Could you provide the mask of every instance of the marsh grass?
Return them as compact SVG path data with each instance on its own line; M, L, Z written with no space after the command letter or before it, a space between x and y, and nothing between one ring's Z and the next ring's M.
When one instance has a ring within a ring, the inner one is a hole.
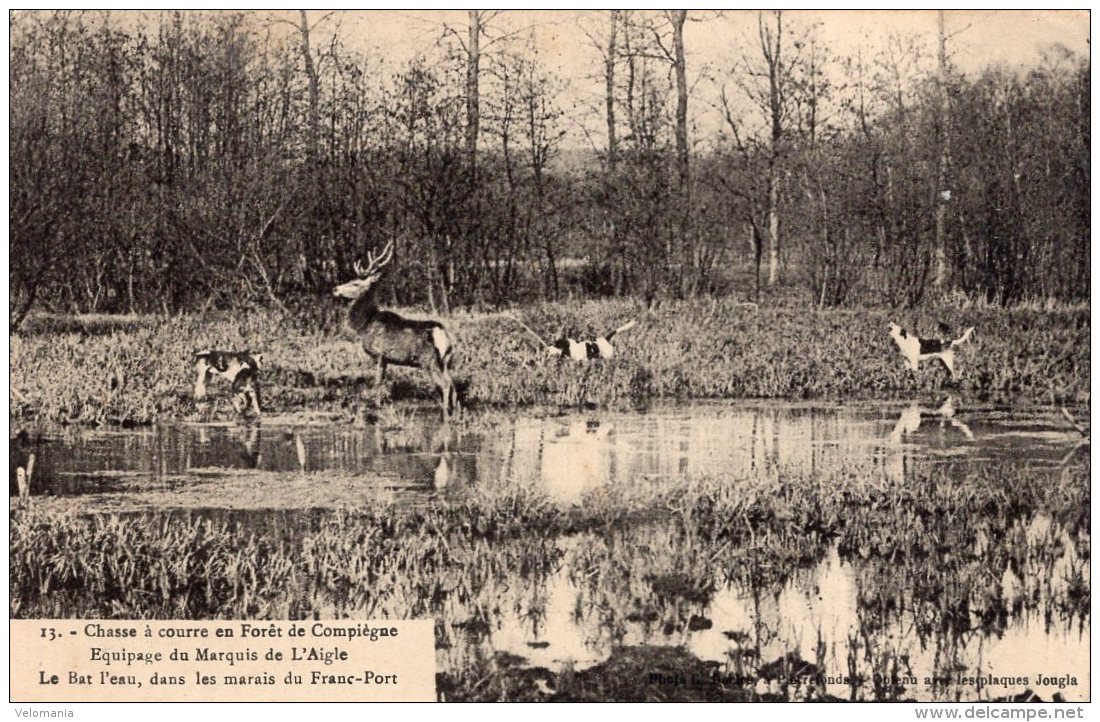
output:
M493 545L517 542L534 547L565 537L581 539L571 554L578 569L610 569L623 562L620 553L632 529L650 529L648 542L630 553L654 559L643 574L627 573L665 597L704 600L712 574L768 585L819 557L827 541L835 540L842 555L905 565L931 563L947 569L976 562L1000 575L1007 566L1023 577L1043 566L1057 571L1067 591L1088 583L1084 570L1089 557L1087 465L1052 476L1004 465L991 465L958 473L940 467L927 470L905 486L870 484L843 472L824 479L782 474L772 479L708 479L639 484L639 493L598 491L568 509L553 504L534 486L508 482L441 505L409 506L394 502L356 511L317 512L301 530L282 535L254 531L247 523L192 514L77 515L38 504L12 514L11 550L12 614L23 617L28 606L71 592L138 616L182 612L197 616L263 616L288 589L305 588L307 600L318 590L369 588L385 570L398 570L414 578L436 564L453 563L459 554L493 553ZM599 552L586 546L595 540L607 548Z
M11 617L224 618L436 618L440 696L447 699L654 699L671 693L667 685L618 685L623 673L660 670L673 663L725 676L726 682L695 692L729 699L824 698L819 687L770 687L764 673L780 661L821 670L824 657L848 660L853 681L852 698L909 699L915 691L872 681L905 672L905 663L886 637L899 619L910 620L920 641L961 656L960 643L976 630L996 635L1020 615L1087 621L1090 601L1089 468L1083 463L1052 474L1008 463L960 469L939 465L920 469L904 487L842 470L823 477L780 472L767 478L640 479L632 489L596 490L576 506L558 507L536 487L505 480L450 502L415 506L381 503L376 507L298 515L293 523L259 523L252 517L163 512L117 516L53 511L43 499L11 516L10 561ZM731 584L754 595L776 594L793 577L820 561L828 550L858 564L859 629L845 651L818 646L817 661L762 659L762 649L779 630L723 630L732 643L730 659L719 667L688 658L685 652L623 646L631 629L676 640L711 625L706 610L717 587ZM493 653L488 641L503 607L521 610L532 626L545 623L548 578L565 573L577 594L573 614L597 631L612 658L586 671L530 669L515 658Z
M735 302L709 299L666 303L650 309L631 301L573 302L532 306L522 311L525 322L548 337L559 329L577 338L593 338L635 317L639 325L615 339L616 359L577 364L547 357L509 315L460 313L446 320L457 339L456 381L465 406L472 409L539 405L544 407L637 406L654 399L911 397L916 394L948 390L975 398L1075 405L1087 400L1090 386L1089 315L1088 308L968 308L916 315L864 310L755 309ZM258 311L246 314L80 320L49 317L31 322L26 332L11 336L11 416L40 422L145 424L164 417L194 417L198 412L191 398L191 353L200 347L247 348L264 355L262 374L264 404L269 412L366 410L374 413L394 402L434 405L437 393L424 372L392 369L380 394L373 389L373 366L355 341L341 332L338 312L304 319ZM977 326L976 340L959 353L960 382L950 384L942 370L927 364L915 378L906 371L885 330L891 319L930 334L939 320L954 328ZM214 414L231 415L225 387L213 386Z

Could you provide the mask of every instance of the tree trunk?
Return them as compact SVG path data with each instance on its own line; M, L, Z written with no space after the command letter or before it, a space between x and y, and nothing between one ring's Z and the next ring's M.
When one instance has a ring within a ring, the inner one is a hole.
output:
M616 125L614 96L617 42L617 32L620 19L621 10L610 10L610 28L605 65L606 97L606 116L608 139L607 165L610 172L615 170L618 152L616 132Z
M938 88L940 105L939 110L939 147L937 175L933 201L935 205L935 233L933 253L932 286L933 293L938 296L946 290L948 280L947 273L945 227L947 205L947 171L950 151L949 114L950 110L947 89L947 59L944 11L940 10L938 15L939 37Z
M615 186L615 175L619 152L616 125L615 100L615 78L618 59L618 28L623 23L621 10L610 10L610 26L605 63L605 98L608 141L607 160L604 178L604 211L609 246L607 254L613 295L618 296L622 291L621 275L618 271L621 255L618 224L614 214L614 203L612 199Z
M680 227L681 253L679 275L681 295L689 295L693 292L697 264L691 236L690 214L691 198L687 119L688 111L688 90L686 76L686 62L683 35L683 31L687 16L687 10L667 11L673 30L673 47L677 97L676 114L676 138L678 175L680 204Z
M313 61L310 45L309 28L306 11L300 10L300 20L301 50L308 82L309 112L309 124L307 142L307 151L311 162L316 161L318 153L319 119L319 80L316 68Z
M768 194L767 218L769 242L769 262L768 285L773 286L779 282L780 247L780 220L778 210L779 195L778 190L778 174L774 163L769 170L769 174L767 186Z
M469 10L469 35L467 51L466 104L466 124L465 147L468 164L471 170L476 169L477 159L477 147L479 132L479 66L480 58L479 43L481 32L481 16L479 10Z
M765 56L768 64L769 80L770 140L770 156L767 181L768 205L767 211L769 238L769 265L768 286L775 286L779 280L780 248L780 222L778 210L779 198L779 163L783 133L782 72L782 11L776 11L776 34L773 48L765 48Z
M750 232L749 236L753 257L754 279L754 292L753 301L759 303L760 297L762 256L762 238L757 223L751 215L749 220L750 228Z
M677 97L676 116L676 144L680 187L683 194L687 196L689 175L689 161L687 127L688 91L686 77L686 63L683 36L683 30L687 15L687 10L669 11L673 29L674 61Z

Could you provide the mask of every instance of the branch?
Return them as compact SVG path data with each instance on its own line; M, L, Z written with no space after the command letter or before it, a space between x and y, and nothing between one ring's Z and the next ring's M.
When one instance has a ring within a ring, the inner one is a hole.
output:
M510 39L522 33L531 31L537 25L528 25L516 29L495 37L489 39L488 33L485 34L487 41L481 47L482 51L486 51L500 41Z
M481 11L485 14L479 17L479 26L483 33L487 29L489 24L503 13L503 10L493 10L489 11Z
M657 45L664 55L663 58L659 57L657 58L675 64L675 56L664 44L658 29L655 25L650 25L649 28L653 34Z
M945 35L945 41L950 40L959 35L965 32L973 27L973 23L968 23L967 25L959 30L949 34Z
M515 321L536 339L542 348L547 348L550 344L546 343L546 341L534 331L517 316L510 312L505 314L505 316Z
M280 203L276 209L264 224L259 232L256 236L257 241L261 240L269 229L273 222L285 206L290 196L289 192Z
M444 23L443 26L443 35L441 39L446 38L448 35L452 35L457 41L465 54L469 55L469 50L467 45L459 32L448 24Z
M1077 431L1083 436L1088 436L1088 430L1076 421L1066 408L1063 405L1060 409L1062 415L1070 424Z
M330 11L324 15L318 20L308 27L308 30L310 31L319 26L323 22L336 13L336 11Z

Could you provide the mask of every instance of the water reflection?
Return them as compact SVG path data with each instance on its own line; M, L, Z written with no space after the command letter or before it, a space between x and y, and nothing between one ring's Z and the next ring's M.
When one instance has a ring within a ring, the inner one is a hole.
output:
M889 438L892 444L901 444L907 437L917 433L923 421L929 418L939 419L941 427L944 423L948 423L962 434L967 441L974 441L975 437L969 426L956 418L955 406L953 397L949 396L937 409L928 409L921 406L919 402L915 402L902 411Z
M544 418L500 418L453 428L411 420L398 428L325 426L167 426L123 433L95 432L55 439L41 446L35 476L48 494L77 496L86 510L184 510L218 519L230 515L257 531L291 539L309 532L319 510L374 506L381 494L400 503L432 503L509 484L529 484L563 507L581 504L600 491L658 485L676 479L715 478L735 489L747 480L849 478L896 494L875 496L898 503L845 506L841 530L819 535L793 523L784 531L730 541L699 538L671 523L555 538L450 541L451 564L387 576L387 584L339 586L310 597L315 607L294 612L325 617L436 617L441 671L471 669L471 659L506 654L526 665L558 672L592 670L623 649L676 646L733 674L761 675L779 660L816 665L826 674L825 693L843 698L988 699L1032 690L1044 698L1088 699L1090 543L1087 519L1068 520L1041 509L1016 509L988 518L980 505L954 517L941 514L911 515L903 495L928 478L914 473L940 464L953 472L1025 464L1038 475L1055 476L1077 439L1052 413L962 409L950 398L903 406L702 405L637 414L596 413ZM973 681L1010 674L1029 677L1027 683ZM769 693L787 694L773 678L762 682ZM1077 684L1060 687L1057 678L1074 676Z
M843 470L901 485L918 463L976 463L1015 457L1035 466L1056 466L1072 455L1076 438L1050 413L1026 414L968 410L963 421L952 398L936 404L915 403L902 408L775 405L767 406L714 405L667 409L645 414L592 414L545 418L513 417L456 428L414 419L398 428L337 426L209 425L160 426L140 431L83 433L52 440L37 456L36 489L51 495L83 495L94 510L98 495L110 494L111 508L157 508L174 500L147 494L158 489L178 489L203 482L176 501L210 507L239 507L246 502L232 496L242 476L255 475L271 485L292 484L305 473L344 481L349 494L343 500L335 487L328 496L339 506L357 499L356 484L381 484L411 499L458 495L506 481L536 485L558 504L573 506L598 487L635 484L639 478L656 479L721 475L736 478L754 478L780 470L815 475ZM300 497L302 506L316 507L320 500L307 495Z
M808 568L793 570L785 581L771 585L714 577L714 592L707 600L660 593L646 569L666 569L664 561L639 550L667 547L669 540L662 529L632 533L631 545L608 549L596 537L575 537L561 542L567 563L545 578L517 580L518 589L494 589L494 614L480 642L489 650L522 658L530 666L581 671L607 661L617 649L649 646L680 646L700 659L718 663L725 673L756 680L775 659L798 660L821 670L826 694L843 699L992 699L1015 696L1029 690L1049 702L1057 694L1071 701L1089 700L1089 621L1051 612L1063 608L1072 589L1064 570L1029 568L1025 573L1032 588L1024 604L1008 590L995 602L1009 611L1003 621L983 621L982 605L935 611L919 601L919 583L905 582L905 576L935 574L934 569L920 564L844 559L835 543L827 546L819 562ZM1066 527L1042 519L1056 540L1054 548L1078 574L1088 565L1079 563ZM866 603L879 592L887 568L891 595L899 602L885 609ZM1025 547L1025 556L1039 554L1049 541L1044 534ZM781 693L776 679L757 692ZM605 562L591 568L592 554L607 553ZM979 559L969 573L988 575ZM941 571L943 582L956 577Z

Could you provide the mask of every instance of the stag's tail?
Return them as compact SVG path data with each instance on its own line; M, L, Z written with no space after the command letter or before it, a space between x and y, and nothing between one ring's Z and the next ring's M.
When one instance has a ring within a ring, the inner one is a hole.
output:
M451 367L453 359L453 342L451 336L442 325L432 328L432 340L436 355L436 360L440 370L449 371Z
M441 386L444 420L449 419L452 413L461 411L461 407L451 372L454 345L451 336L441 324L432 329L432 342L434 346L438 371L432 373L433 380Z
M627 330L628 330L636 325L636 320L632 320L617 328L606 335L605 338L609 341L616 335Z
M958 339L951 341L951 347L954 347L960 345L969 341L970 337L974 331L976 327L968 327L965 331Z

